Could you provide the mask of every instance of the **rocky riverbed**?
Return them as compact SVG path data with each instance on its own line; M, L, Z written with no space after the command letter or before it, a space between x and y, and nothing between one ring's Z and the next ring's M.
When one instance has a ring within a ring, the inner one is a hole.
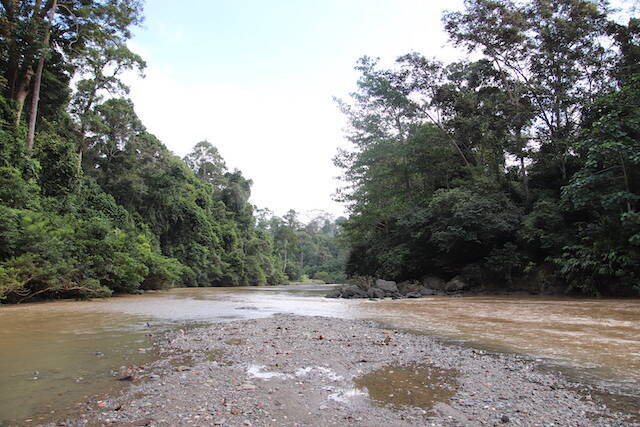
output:
M419 298L437 295L438 296L451 296L478 295L484 293L485 289L466 281L461 277L457 276L447 282L440 278L433 276L428 276L419 282L411 282L409 281L398 283L381 279L366 279L360 280L358 284L346 285L335 288L326 295L327 298L362 299L368 298L372 300L386 298L398 299L405 298Z
M227 426L334 425L389 426L422 425L622 425L630 422L626 414L614 413L589 395L587 389L572 383L558 374L540 371L534 362L516 355L494 354L441 342L433 337L385 329L372 322L286 315L277 315L270 318L238 321L170 332L158 338L155 346L161 358L148 366L123 368L119 379L133 383L121 396L87 403L83 413L75 419L58 421L50 426L103 425L214 425Z

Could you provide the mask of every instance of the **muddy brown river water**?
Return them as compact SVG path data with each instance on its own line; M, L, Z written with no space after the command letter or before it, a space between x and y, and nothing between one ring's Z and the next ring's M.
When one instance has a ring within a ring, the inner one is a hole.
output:
M119 366L144 364L155 357L151 347L152 334L184 325L263 317L281 313L376 320L387 326L429 334L487 350L521 353L544 361L584 380L593 381L634 396L640 396L640 300L604 300L531 297L477 297L459 298L433 297L416 300L338 300L322 298L330 287L301 285L285 287L203 288L176 289L166 292L82 302L66 301L0 307L0 425L19 423L34 423L73 411L78 402L99 399L101 394L112 393L125 385L116 380Z

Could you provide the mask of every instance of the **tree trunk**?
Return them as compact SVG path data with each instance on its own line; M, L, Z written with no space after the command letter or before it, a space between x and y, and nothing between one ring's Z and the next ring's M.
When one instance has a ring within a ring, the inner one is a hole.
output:
M631 190L627 171L623 156L621 152L618 152L623 174L625 184L625 188L627 193L631 194ZM627 206L627 210L628 212L632 212L633 211L632 206L628 198L627 198L626 202Z
M529 207L530 199L529 181L524 162L524 156L520 156L520 164L521 168L522 180L523 190L525 194L525 200L527 208Z
M20 123L25 102L28 95L31 81L33 74L33 70L29 67L22 76L17 83L18 87L14 96L16 104L16 111L15 124L17 128Z
M284 258L283 269L283 273L286 273L287 261L287 245L288 241L286 239L284 242Z
M8 41L8 51L9 55L7 73L7 86L8 90L7 94L9 98L15 101L16 105L15 126L18 127L21 120L25 102L29 92L33 75L34 75L33 63L35 55L33 46L28 46L27 51L24 55L24 62L20 65L19 58L21 54L17 46L13 27L18 23L19 18L15 18L18 0L3 0L2 3L7 11L7 19L11 22L9 32L5 36ZM30 22L35 40L37 37L38 22L40 18L42 0L36 0L34 4Z
M84 118L92 107L95 101L97 93L97 84L91 93L91 95L88 100L82 111L80 118L81 125L80 132L80 139L77 153L78 157L78 166L81 171L84 154L86 150L86 142L87 126Z
M82 169L83 156L84 150L84 146L85 142L84 141L85 137L81 135L81 139L80 146L77 152L78 160L78 166L81 171Z
M49 23L45 34L41 51L35 75L34 85L31 102L31 106L27 138L27 148L30 152L33 147L38 108L43 71L46 54L49 48L50 43L51 27L55 16L57 5L57 0L53 0L51 8L48 12Z

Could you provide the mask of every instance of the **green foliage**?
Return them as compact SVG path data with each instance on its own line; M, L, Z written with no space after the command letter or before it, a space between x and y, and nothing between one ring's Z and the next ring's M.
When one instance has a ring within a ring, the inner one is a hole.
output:
M530 249L539 252L552 252L562 247L568 236L564 234L565 222L563 212L556 200L541 199L536 202L531 210L523 219L522 227L519 229L520 236Z
M274 250L277 256L274 273L280 276L281 281L300 281L303 277L317 279L330 283L343 283L346 278L344 274L346 258L346 251L338 243L337 235L340 229L340 224L344 222L344 218L335 219L327 213L322 213L313 218L306 224L298 220L298 213L294 210L289 210L283 218L273 215L269 210L259 212L258 226L273 243ZM320 279L318 273L325 278Z
M339 152L334 162L344 170L344 186L338 190L338 200L348 203L352 216L342 225L341 242L350 249L345 271L352 277L378 277L403 281L435 274L447 279L460 274L467 280L507 288L530 279L537 266L555 264L555 279L564 280L568 289L593 294L627 294L637 287L640 263L638 224L640 176L640 79L637 75L638 21L632 18L626 26L609 19L605 3L586 0L539 1L469 0L463 11L444 14L444 23L453 43L481 55L477 61L445 64L411 53L398 58L396 67L382 69L368 56L358 61L358 88L349 101L338 101L349 122L348 135L353 150Z
M345 171L337 199L349 205L350 219L335 219L323 213L305 224L293 209L281 218L250 205L252 181L237 170L229 170L215 146L203 140L183 160L173 154L141 124L119 74L125 70L143 71L146 63L126 47L132 27L141 23L141 2L134 0L71 0L57 11L43 75L38 131L33 151L26 150L22 108L31 93L34 60L42 49L43 16L52 3L2 2L1 17L0 101L0 299L13 302L37 298L99 296L182 285L193 286L277 284L309 278L340 283L348 276L410 280L433 274L508 287L539 266L553 264L555 278L565 280L568 289L593 294L628 293L637 286L640 273L640 77L638 73L638 19L632 18L626 26L609 19L604 3L585 0L538 1L468 0L464 11L446 14L444 23L453 43L479 54L478 60L443 64L412 52L399 58L395 67L383 70L373 58L360 59L358 87L350 101L337 101L348 120L352 149L339 152L334 163Z
M319 271L314 274L313 279L319 280L325 283L333 283L332 278L330 274L324 271Z
M602 98L591 107L592 124L584 132L583 137L574 145L581 158L583 167L573 175L569 184L563 188L562 199L567 209L577 220L571 225L575 237L554 260L563 276L575 287L590 293L601 294L624 288L637 287L640 274L640 216L637 211L640 195L640 98L640 74L629 78L629 83L618 91Z
M439 257L449 270L453 267L460 268L481 258L492 254L511 240L520 223L519 209L499 193L492 193L484 194L461 188L450 189L436 192L430 202L427 212L427 225L431 243L439 253Z
M280 284L306 273L305 267L339 269L340 264L327 266L337 254L328 231L315 245L297 247L298 229L294 227L286 238L297 258L282 257L281 240L263 228L257 227L253 206L249 203L252 181L237 170L229 171L215 146L205 141L197 143L193 152L181 160L145 129L129 99L119 97L128 94L128 87L119 79L122 71L142 71L147 64L127 47L132 27L142 23L142 2L135 0L72 0L51 11L51 2L3 2L0 6L0 46L6 54L0 60L0 131L0 298L13 303L34 298L106 296L114 292L127 292L185 286ZM31 95L35 61L42 51L45 13L55 12L42 80L37 133L33 150L25 148L24 107ZM313 261L303 264L305 255Z
M38 186L32 181L27 181L22 178L22 175L18 169L11 167L0 167L0 204L15 208L23 208L36 207L39 190Z
M42 294L49 296L72 296L107 295L112 291L93 278L85 275L83 261L78 256L75 235L77 224L65 218L50 214L0 207L0 217L2 225L0 229L0 240L3 244L1 268L3 272L0 288L2 297L9 297L10 301L18 301Z
M76 191L79 184L81 172L79 167L74 144L64 140L57 136L40 135L36 144L37 149L34 155L40 165L46 165L40 170L39 177L39 183L43 196L61 197L67 195Z

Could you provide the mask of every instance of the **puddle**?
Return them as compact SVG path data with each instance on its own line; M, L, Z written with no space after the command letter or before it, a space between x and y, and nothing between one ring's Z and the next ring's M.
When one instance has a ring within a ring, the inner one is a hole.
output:
M438 368L428 364L414 363L402 366L387 366L363 376L354 379L354 382L359 389L367 391L370 399L380 404L390 406L398 409L407 406L431 410L436 403L448 401L455 393L457 387L456 378L457 374L455 370Z

